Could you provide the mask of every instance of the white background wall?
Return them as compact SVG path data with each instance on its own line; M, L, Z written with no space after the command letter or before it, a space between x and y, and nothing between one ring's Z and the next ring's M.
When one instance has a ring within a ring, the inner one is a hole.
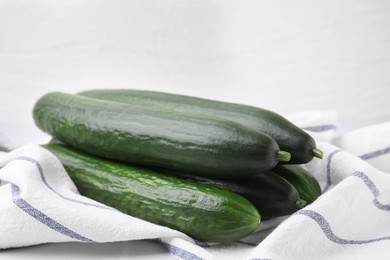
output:
M321 1L303 0L299 1L281 0L277 1L181 0L137 0L133 1L79 0L54 1L50 0L0 0L0 131L18 143L43 140L43 134L34 127L31 111L35 101L48 91L62 91L72 93L91 88L137 88L174 92L254 105L267 108L283 114L288 114L308 110L337 110L340 115L340 130L344 130L390 120L390 114L388 102L390 95L390 0L331 0Z

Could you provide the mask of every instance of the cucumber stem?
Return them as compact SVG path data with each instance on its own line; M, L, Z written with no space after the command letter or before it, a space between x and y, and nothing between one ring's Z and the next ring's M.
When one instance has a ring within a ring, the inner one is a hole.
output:
M277 153L277 157L278 161L283 162L288 162L291 158L291 154L289 152L283 151L278 151Z
M314 157L321 159L323 158L323 153L320 149L316 148L313 148L312 152L313 152Z
M298 200L297 200L296 204L299 209L301 209L307 205L307 202L305 200L301 199L300 199Z

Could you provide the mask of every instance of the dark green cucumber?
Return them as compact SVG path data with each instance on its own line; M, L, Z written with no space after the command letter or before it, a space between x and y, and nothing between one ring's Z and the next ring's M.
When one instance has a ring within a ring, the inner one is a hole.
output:
M126 103L132 105L152 107L162 110L168 110L183 111L231 120L244 125L256 131L261 131L274 138L277 142L281 150L288 151L291 155L291 160L287 163L296 164L300 164L308 162L315 157L322 158L322 152L316 148L316 144L313 138L303 130L277 113L256 107L212 100L188 96L160 92L126 89L111 89L107 90L92 90L79 93L79 95L101 99Z
M321 194L321 189L319 184L317 180L307 171L298 165L277 165L272 171L286 180L294 186L297 190L300 196L300 198L304 200L309 204L315 201Z
M36 125L44 131L63 142L80 150L98 156L138 164L164 168L206 176L216 176L220 178L255 175L259 172L266 171L276 166L279 160L289 160L289 153L281 151L274 139L262 133L253 131L240 125L227 120L199 116L195 116L189 113L181 113L128 105L75 95L60 93L49 93L39 99L35 105L33 112Z
M222 189L199 183L182 180L174 177L164 175L150 169L137 167L102 159L76 150L64 145L54 144L42 145L57 157L61 162L81 194L92 199L117 209L122 212L148 221L157 224L165 226L181 231L194 238L205 241L214 242L229 242L243 238L255 230L260 222L260 216L256 208L244 197Z
M164 173L175 177L187 180L191 180L196 182L214 186L220 188L233 192L242 196L249 200L261 213L262 220L264 220L279 216L283 216L291 214L295 212L306 205L306 201L301 199L297 190L287 181L273 172L262 173L255 176L253 176L231 179L215 179L179 173L165 170Z

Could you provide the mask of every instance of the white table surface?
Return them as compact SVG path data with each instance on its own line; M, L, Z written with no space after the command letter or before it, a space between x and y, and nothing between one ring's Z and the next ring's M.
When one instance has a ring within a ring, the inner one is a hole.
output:
M9 138L15 147L31 142L42 143L50 140L48 136L35 127L31 113L34 104L39 97L50 91L60 91L72 93L92 88L133 88L166 91L258 106L270 109L285 115L308 110L336 110L339 114L338 134L367 125L390 121L389 103L390 91L390 1L334 0L321 2L308 0L298 1L188 1L172 0L158 1L140 0L132 1L76 0L64 1L36 0L32 1L16 0L1 0L0 5L0 132ZM141 259L173 259L161 245L150 241L137 241L94 245L72 243L43 245L0 252L0 259L17 259L30 258L32 253L36 259L115 259L120 258Z

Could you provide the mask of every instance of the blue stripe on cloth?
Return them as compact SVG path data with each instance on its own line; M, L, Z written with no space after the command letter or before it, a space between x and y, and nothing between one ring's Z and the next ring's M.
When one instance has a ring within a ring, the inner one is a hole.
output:
M325 192L329 189L332 184L331 173L331 168L330 166L333 158L335 154L336 154L342 150L335 150L329 154L327 158L326 172L327 176L327 182L323 190L323 192Z
M168 243L164 242L160 240L160 241L168 250L168 251L176 257L185 260L201 260L204 259L200 257L193 253L187 251L176 246L174 246Z
M381 241L384 240L390 240L390 236L387 236L370 239L364 240L357 240L345 239L341 238L334 234L327 220L320 214L319 213L312 210L307 210L303 209L298 211L293 215L301 215L306 216L314 220L318 224L325 235L329 240L335 243L340 244L364 244Z
M21 160L29 162L35 165L37 168L40 174L42 181L46 187L59 196L64 199L69 201L88 206L105 209L117 211L115 209L105 206L97 204L85 202L68 198L59 193L55 190L48 184L44 174L43 168L39 162L31 157L22 156L20 157L15 158L15 160Z
M305 130L313 132L323 132L331 130L335 130L337 128L336 125L320 125L318 126L303 127L304 131Z
M241 240L237 240L239 241L235 241L234 243L242 245L249 246L253 247L258 246L258 243L249 242Z
M357 177L361 179L373 194L374 198L373 202L376 207L382 210L389 211L390 211L390 205L386 205L379 202L378 199L380 193L378 189L372 180L364 173L360 171L355 171L352 175Z
M193 239L195 244L205 248L209 247L213 246L208 243L207 242L195 239Z
M367 160L379 157L386 154L390 153L390 147L387 147L387 148L379 150L364 154L360 156L359 157L364 160Z
M79 234L73 231L59 223L42 212L35 208L22 198L21 199L20 191L19 187L15 185L11 185L13 203L25 212L48 227L62 234L72 238L80 241L85 242L95 243L96 242Z

